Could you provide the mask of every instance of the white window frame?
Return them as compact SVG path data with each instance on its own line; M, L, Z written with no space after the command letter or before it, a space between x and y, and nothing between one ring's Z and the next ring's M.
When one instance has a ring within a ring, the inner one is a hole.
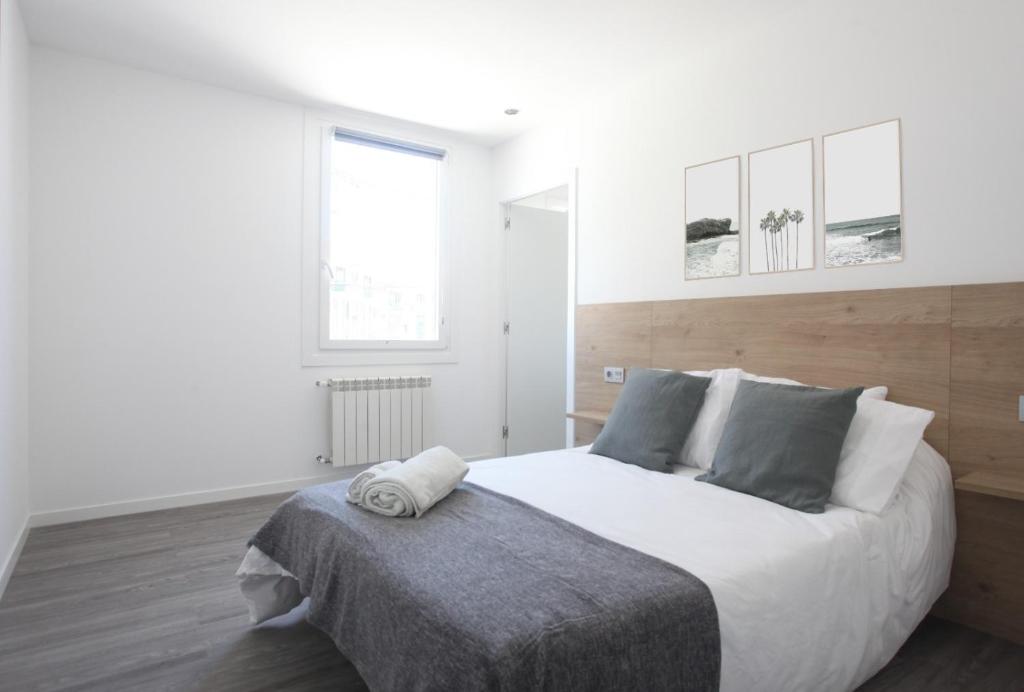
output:
M305 127L303 202L303 255L302 284L303 288L302 363L307 366L448 363L456 361L453 344L450 293L449 195L453 154L451 146L429 140L420 133L397 129L385 131L366 121L324 113L307 113ZM329 330L329 274L326 269L329 240L331 151L335 128L444 150L447 154L438 163L439 178L438 247L438 339L429 341L393 340L331 340Z

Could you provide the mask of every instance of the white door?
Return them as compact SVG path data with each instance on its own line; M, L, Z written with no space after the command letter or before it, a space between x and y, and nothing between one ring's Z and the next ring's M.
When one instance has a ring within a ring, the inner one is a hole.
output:
M566 447L566 384L568 292L568 215L564 208L567 190L556 190L510 205L508 239L508 305L506 422L507 428L506 455L514 455Z

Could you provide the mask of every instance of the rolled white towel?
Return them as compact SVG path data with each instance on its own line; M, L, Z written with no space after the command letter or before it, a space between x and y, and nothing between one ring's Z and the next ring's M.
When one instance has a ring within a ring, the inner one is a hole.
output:
M469 471L467 463L446 447L438 446L424 451L397 466L378 474L363 485L359 504L367 509L386 516L420 516L436 503L448 495L462 480Z
M351 481L346 494L346 500L351 503L356 504L360 504L361 497L365 484L382 473L401 465L401 461L386 461L374 465L356 475Z

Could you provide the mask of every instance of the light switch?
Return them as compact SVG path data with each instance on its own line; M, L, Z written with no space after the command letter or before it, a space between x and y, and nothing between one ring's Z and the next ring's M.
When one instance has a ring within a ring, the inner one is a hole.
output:
M1024 395L1020 395L1019 398L1018 415L1018 419L1020 422L1024 422Z
M622 384L624 381L624 368L618 367L604 366L604 383Z

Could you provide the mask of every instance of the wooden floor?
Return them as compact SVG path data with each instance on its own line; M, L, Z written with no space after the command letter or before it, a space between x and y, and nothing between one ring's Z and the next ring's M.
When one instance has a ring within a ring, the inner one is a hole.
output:
M305 623L301 610L258 628L250 628L234 574L244 554L246 541L284 496L271 496L42 528L32 530L0 606L0 691L91 690L110 692L121 690L366 690L357 672L324 635ZM861 689L874 692L885 690L1024 690L1024 648L941 620L928 619L889 665Z

